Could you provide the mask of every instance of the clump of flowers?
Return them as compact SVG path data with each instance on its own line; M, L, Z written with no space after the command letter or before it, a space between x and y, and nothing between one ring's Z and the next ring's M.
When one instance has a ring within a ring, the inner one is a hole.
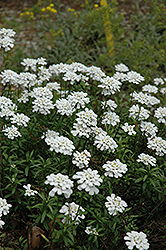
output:
M14 43L15 41L13 37L14 37L16 33L13 29L9 29L4 28L0 29L0 48L4 48L6 52L10 50L14 47Z
M74 175L73 174L73 179L80 179L76 182L80 185L78 185L78 189L81 190L85 189L85 191L92 195L99 193L99 189L95 186L100 186L103 181L98 173L98 171L97 170L93 170L89 168L86 170L85 170L78 172Z
M0 101L0 156L2 164L1 177L2 197L9 197L9 203L14 202L13 212L17 214L17 208L22 209L26 206L26 211L31 210L30 215L26 213L26 219L43 226L46 230L51 229L50 242L53 238L60 248L72 248L76 241L76 234L81 246L97 248L99 232L108 236L102 238L101 247L111 248L113 243L108 240L110 233L116 235L115 240L118 246L118 241L122 236L120 230L124 231L124 227L131 228L132 208L133 203L139 210L147 197L148 203L144 210L150 203L152 208L155 202L162 198L161 191L164 184L164 156L166 152L165 120L166 122L165 106L160 107L165 89L166 80L156 79L154 84L160 86L144 85L144 77L135 71L131 71L125 64L116 64L114 75L107 75L101 68L94 66L87 66L77 62L52 64L48 65L45 58L35 59L31 58L23 59L21 63L25 71L17 73L9 69L4 69L0 75L3 91ZM125 236L126 246L130 249L148 249L149 245L144 234L133 231ZM0 202L0 228L5 222L1 220L3 214L7 216L11 205L1 198ZM156 199L151 203L151 193L161 192ZM137 229L136 219L133 220L132 229ZM26 204L27 195L32 204ZM55 6L49 6L44 12ZM122 194L127 204L119 195ZM140 217L139 226L141 225L142 217ZM161 175L153 174L160 171ZM94 237L95 242L89 241ZM12 194L7 194L10 189ZM34 186L38 186L35 191ZM131 208L127 208L130 203Z
M77 224L81 223L81 220L79 219L84 219L85 217L85 215L83 214L85 211L86 210L74 202L70 203L66 202L59 211L59 212L64 214L65 216L63 220L62 218L62 222L65 223L67 222L68 224L72 222L73 221L75 221L75 224Z
M84 152L83 150L80 154L77 150L73 155L72 163L81 169L81 168L88 167L91 156L91 154L86 150L84 150Z
M2 228L5 223L5 222L1 220L2 215L7 215L9 213L9 209L13 206L12 205L7 203L6 199L4 199L0 197L0 228Z
M126 244L128 248L128 249L132 250L135 247L140 250L144 250L149 249L150 244L148 242L146 234L142 232L138 233L137 231L130 231L132 232L127 232L125 237L124 238Z
M107 161L102 167L104 168L106 172L103 174L106 176L118 178L118 177L122 177L122 172L123 174L127 172L127 165L122 163L119 159L117 159L115 160L111 162L112 161Z
M49 194L52 198L55 194L56 192L58 195L65 194L63 195L67 198L69 198L72 193L73 192L71 188L73 187L73 181L71 181L67 175L64 175L60 173L59 173L55 175L53 173L46 177L48 179L45 182L45 184L49 184L55 187L49 192Z
M113 193L112 192L111 196L107 196L107 198L106 196L107 202L105 202L105 205L107 209L109 214L114 216L117 215L118 212L122 213L125 209L127 207L127 203L120 198L122 197L117 196Z

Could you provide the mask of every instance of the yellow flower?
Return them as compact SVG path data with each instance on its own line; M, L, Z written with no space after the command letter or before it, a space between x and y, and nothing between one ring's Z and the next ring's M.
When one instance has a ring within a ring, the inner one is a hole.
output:
M42 8L41 11L44 12L46 11L46 8Z
M51 2L50 7L54 7L54 3L53 5Z
M73 12L75 12L75 9L71 8L68 8L68 11Z
M49 10L53 13L57 13L57 10L53 8L52 8Z
M94 8L98 8L100 6L98 4L94 4Z
M52 7L48 6L45 8L49 11L52 9L50 8Z

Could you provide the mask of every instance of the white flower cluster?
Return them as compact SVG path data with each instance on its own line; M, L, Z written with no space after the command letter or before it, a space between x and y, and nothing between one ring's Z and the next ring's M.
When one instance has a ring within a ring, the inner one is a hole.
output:
M0 117L6 117L4 118L9 119L10 116L13 116L15 110L17 110L17 108L16 104L13 103L12 100L3 96L0 96Z
M102 88L102 94L104 95L108 95L115 94L116 91L120 91L120 87L122 84L121 82L117 80L113 77L111 77L107 76L107 77L101 79L100 82L101 84L98 85L98 87Z
M139 103L147 105L148 107L152 107L150 106L158 104L160 103L160 100L153 96L150 96L152 95L146 93L140 92L138 93L134 92L130 94L133 98L133 100L138 101Z
M137 104L135 105L134 105L129 109L130 115L129 113L129 117L133 117L134 119L138 119L139 121L146 120L150 115L150 111L146 109L143 107L139 107L139 105Z
M30 118L22 113L21 114L17 113L18 114L12 114L14 115L10 118L12 119L10 119L12 124L17 124L19 126L25 126L26 128L28 121L29 123Z
M19 78L19 74L18 74L15 72L9 69L6 69L8 70L3 70L5 71L1 72L0 77L2 79L1 82L4 86L8 84L9 83L15 85L13 86L17 85L17 82Z
M68 115L66 116L72 115L75 111L76 110L72 104L66 99L60 99L56 100L56 101L55 105L57 109L57 112L61 114L62 115Z
M50 147L50 150L53 151L53 150L57 153L61 153L65 155L71 155L73 150L75 149L75 145L74 147L73 142L66 137L62 136L61 135L60 137L58 132L48 130L45 136L45 141ZM41 137L43 140L44 136Z
M94 145L96 145L98 149L102 150L100 151L108 150L110 152L114 152L115 150L118 146L117 144L109 135L101 133L101 134L96 135L95 138Z
M78 108L76 109L84 108L86 103L87 105L90 101L89 97L88 96L87 98L88 94L83 92L84 91L79 91L81 92L73 92L69 95L68 95L67 99L71 104L72 106Z
M25 58L27 59L22 59L24 60L20 63L25 67L25 71L28 71L30 69L35 72L36 72L37 68L37 66L42 65L47 65L46 59L44 58L32 59L34 58Z
M150 164L151 166L155 166L156 164L156 159L153 157L147 154L143 153L142 153L139 155L138 156L137 162L141 162L145 164L146 165Z
M86 216L82 213L86 211L80 206L74 202L70 203L66 202L59 211L59 212L65 214L63 215L67 215L62 220L63 223L67 223L66 222L69 224L73 221L75 221L75 224L78 224L82 221L79 219L84 219L85 217Z
M26 184L28 185L23 185L23 186L25 189L26 190L24 195L27 196L33 196L38 193L36 190L32 190L31 188L31 184Z
M166 107L160 107L156 109L155 112L154 117L158 118L158 122L161 123L165 124L166 126Z
M102 124L106 125L107 124L111 124L112 126L116 126L120 121L119 117L116 113L111 111L106 111L108 112L105 112L103 117L102 120Z
M117 159L113 161L108 161L102 166L105 170L106 172L103 174L106 176L118 178L118 177L122 177L122 173L124 174L126 173L128 169L127 170L127 165L122 163L119 159Z
M124 238L126 244L129 250L131 250L135 247L140 250L145 250L149 249L150 244L148 242L146 234L142 232L138 233L137 231L130 231L132 232L127 232L125 237Z
M145 80L145 78L138 73L134 71L129 71L131 72L127 72L126 80L130 82L131 83L139 84L141 82Z
M76 123L73 124L73 128L76 130L72 130L71 133L75 136L79 135L77 136L81 137L82 136L86 136L88 139L90 135L91 135L93 131L93 127L97 126L97 115L91 109L85 108L85 111L82 111L76 114L79 117L77 118L76 119Z
M8 138L13 140L15 137L21 137L22 136L20 132L19 133L18 128L13 125L10 127L8 127L4 126L4 129L1 131L5 133L3 134L8 137Z
M64 175L60 173L59 173L55 175L53 173L46 177L48 179L45 182L45 184L49 184L55 187L49 192L49 194L52 198L55 194L56 192L59 195L64 194L65 198L69 198L72 193L73 192L71 188L73 187L73 181L71 181L67 175Z
M161 85L159 84L163 85L164 83L163 79L161 78L156 78L155 77L154 82L156 85Z
M122 129L130 135L135 135L136 133L136 131L134 131L135 125L130 125L126 122L122 127Z
M81 168L88 167L91 156L91 154L86 150L82 151L81 153L77 151L75 152L74 152L73 156L72 163L81 169Z
M112 193L111 196L106 197L107 201L106 203L105 201L105 205L108 210L108 212L109 214L114 216L117 215L118 212L122 213L125 209L127 207L127 203L120 198L122 197L117 196L116 197L114 193Z
M166 141L160 137L157 137L157 136L153 138L147 138L148 140L147 147L153 150L156 150L156 155L163 156L166 152Z
M116 65L115 66L115 70L119 72L125 72L129 71L129 69L125 64L121 63Z
M6 50L4 51L9 51L10 49L14 47L14 42L16 41L12 38L15 36L16 32L11 29L2 28L1 30L0 28L0 48L4 48Z
M9 212L10 207L12 207L12 205L7 203L6 199L4 199L0 197L0 228L2 228L5 223L5 222L1 220L2 215L7 215Z
M149 85L145 85L142 87L142 91L149 93L154 93L155 95L158 91L158 88L155 86L148 84Z
M86 169L88 170L83 169L85 170L78 172L74 175L73 174L73 179L80 179L76 182L81 185L78 185L78 189L81 190L85 189L85 191L92 195L99 193L99 189L95 187L98 186L100 186L103 181L98 173L98 171L97 170L93 170L90 168Z
M107 108L108 112L110 110L114 111L117 107L117 106L116 102L110 99L111 100L101 102L101 105L103 109L106 108Z
M158 130L157 126L154 126L156 125L150 122L141 121L140 128L141 132L146 134L144 135L148 137L153 137L157 135L155 134L159 131Z

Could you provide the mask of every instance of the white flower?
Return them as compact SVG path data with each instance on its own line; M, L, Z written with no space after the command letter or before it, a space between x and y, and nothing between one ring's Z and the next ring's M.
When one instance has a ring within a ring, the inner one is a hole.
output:
M56 174L55 176L55 174L51 174L45 178L47 178L47 181L46 179L45 184L49 184L54 186L52 190L49 193L49 194L52 198L55 194L56 192L59 195L64 194L65 198L69 198L72 193L73 192L71 188L73 187L73 181L71 181L67 175L64 175L60 173Z
M125 72L129 71L129 69L125 64L121 63L116 65L115 66L115 70L119 72Z
M35 72L36 72L37 59L27 58L25 59L23 59L22 63L21 61L21 65L25 66L25 71L28 71L30 69Z
M83 91L79 92L73 92L69 95L68 95L67 99L73 107L77 107L75 108L80 109L81 107L83 108L86 106L84 105L90 102L89 96L88 98L87 96L88 94L83 92Z
M166 126L166 107L160 107L156 109L155 112L154 117L158 118L158 122L161 123L165 124Z
M153 105L159 104L160 102L160 100L153 96L150 96L152 95L146 93L140 92L138 93L134 92L130 94L133 98L133 100L137 101L142 104L144 104L150 107Z
M147 154L142 153L139 155L138 156L137 162L142 162L146 165L151 164L149 165L155 166L156 164L156 159L153 157Z
M103 174L106 176L118 178L118 177L122 177L122 173L124 174L126 173L128 169L127 170L127 165L122 163L119 159L117 159L113 161L107 161L102 167L107 171Z
M7 203L6 199L0 198L0 217L2 217L2 214L7 215L8 212L9 214L9 208L13 206L12 205Z
M23 195L28 196L33 196L38 193L36 190L31 190L31 184L26 184L28 185L23 185L23 186L25 189L25 194Z
M26 128L28 121L29 123L30 118L22 113L21 114L17 113L16 116L14 113L13 117L10 118L12 124L16 124L15 123L19 126L25 126Z
M158 131L157 125L156 127L155 124L151 123L152 122L141 121L140 128L141 131L145 133L145 136L152 136L150 137L156 136L156 134Z
M96 145L98 149L102 150L100 151L108 150L110 152L114 152L115 150L118 146L117 143L108 135L100 134L95 137L94 145Z
M23 90L23 92L21 94L20 98L18 98L18 102L20 102L21 104L21 102L25 103L29 101L29 94L28 90Z
M164 83L164 82L162 78L155 78L154 81L155 84L157 85L161 84L162 86Z
M162 88L161 87L160 91L162 94L166 94L166 87Z
M82 168L86 167L90 164L89 163L91 156L91 155L87 150L83 150L85 151L82 151L80 154L77 150L73 155L72 163L81 169Z
M102 120L102 124L106 125L107 124L111 124L112 126L116 126L118 122L119 124L120 120L119 117L115 112L109 111L107 112L105 112Z
M122 129L130 135L135 135L136 133L136 131L134 131L135 125L130 125L127 123L125 123L122 127Z
M117 215L118 212L122 213L125 209L127 207L127 203L120 198L119 196L114 196L116 195L112 193L111 196L106 197L107 201L106 203L105 201L105 205L108 210L108 212L109 214L114 216Z
M114 111L117 107L117 106L116 102L110 99L111 100L101 102L101 105L103 109L106 108L109 110L110 110Z
M141 82L145 80L143 76L142 76L138 73L134 71L129 71L131 72L127 72L126 79L128 81L131 83L139 84Z
M149 85L145 85L142 87L142 91L150 93L152 93L156 94L158 92L158 88L155 86L148 84Z
M97 136L102 135L103 136L107 136L107 132L105 131L100 127L95 126L95 127L92 128L92 130L93 134L92 132L93 136Z
M156 155L163 156L166 152L166 141L160 137L156 137L158 136L151 138L147 138L148 140L147 147L153 150L156 150Z
M5 223L5 222L1 220L1 217L0 220L0 228L2 228Z
M87 226L85 230L86 233L88 234L99 235L97 231L96 232L96 228L92 228L92 226Z
M52 99L53 97L53 95L51 91L46 87L36 87L38 88L33 88L33 92L32 90L29 95L32 97L39 98L41 97L42 98Z
M122 84L121 82L117 80L113 77L110 77L108 76L100 80L101 84L97 86L103 89L102 92L103 95L109 95L113 94L117 91L120 91L120 87Z
M136 231L130 231L132 232L127 232L125 237L124 238L126 244L128 248L128 249L132 250L135 247L140 250L147 250L149 247L150 246L147 239L145 238L147 237L145 233L141 232L139 233Z
M117 72L112 76L117 80L119 80L123 82L127 80L127 74L121 72Z
M130 115L129 113L129 117L133 117L134 119L143 120L147 119L149 117L150 111L146 109L143 107L139 107L139 105L137 104L135 105L134 105L129 109Z
M5 133L3 134L8 137L10 139L14 139L15 137L22 136L18 130L17 127L16 128L13 124L11 127L3 127L5 128L1 131Z
M14 82L14 86L18 87L17 88L21 87L23 90L28 89L29 91L29 89L37 84L38 84L37 76L34 74L27 72L21 72L18 76L18 77L17 81Z
M15 72L9 69L7 70L3 70L5 71L1 72L0 76L2 80L1 81L1 82L4 86L8 83L10 83L14 85L17 83L19 76L20 75Z
M39 82L39 86L41 84L45 81L49 81L49 80L52 75L49 70L50 69L47 69L42 66L41 65L38 69L39 71L38 72Z
M35 99L32 103L33 104L32 109L33 112L38 112L42 114L46 115L50 113L50 109L54 109L54 105L53 103L50 99L43 97L39 97Z
M103 181L98 173L98 171L97 170L93 170L89 168L87 170L83 169L85 170L78 172L74 175L73 174L73 179L80 179L76 182L81 185L78 185L78 189L81 190L85 189L85 191L89 193L91 195L97 194L99 191L99 189L95 187L98 186L100 186Z
M4 51L9 51L10 49L14 47L14 42L15 40L11 37L14 37L16 33L16 32L11 29L7 29L3 28L1 29L0 30L0 48L4 48L6 50Z
M59 91L61 88L59 83L55 82L50 82L48 83L47 83L46 87L52 91L53 90Z
M91 133L92 133L93 127L97 126L97 115L91 109L85 108L85 111L82 111L76 114L79 117L75 119L77 123L75 123L73 124L73 128L75 128L75 130L72 130L71 132L75 137L78 133L78 137L79 136L85 135L88 138Z
M69 138L63 136L59 136L59 133L58 133L54 131L49 131L46 133L45 142L48 143L46 144L50 146L50 150L53 151L53 150L57 153L61 153L65 155L71 155L73 150L75 149L75 148L72 141L68 139Z
M70 203L66 202L65 205L63 205L59 212L61 213L65 213L63 214L67 216L61 221L64 223L67 221L68 224L72 222L73 221L75 221L75 224L78 224L82 221L79 219L84 219L85 217L85 215L81 213L85 212L85 210L80 206L74 202ZM66 217L69 216L69 219Z
M57 112L61 114L62 115L68 115L66 116L72 115L75 111L76 110L69 101L65 99L60 99L56 100L56 101L55 105L57 109Z
M65 73L63 78L61 78L65 81L70 81L70 84L73 85L74 85L75 81L78 82L81 80L81 76L76 74L75 72L69 71Z
M13 116L14 115L14 111L8 108L2 108L2 110L0 112L0 117L5 117L6 120L10 118L9 117Z

